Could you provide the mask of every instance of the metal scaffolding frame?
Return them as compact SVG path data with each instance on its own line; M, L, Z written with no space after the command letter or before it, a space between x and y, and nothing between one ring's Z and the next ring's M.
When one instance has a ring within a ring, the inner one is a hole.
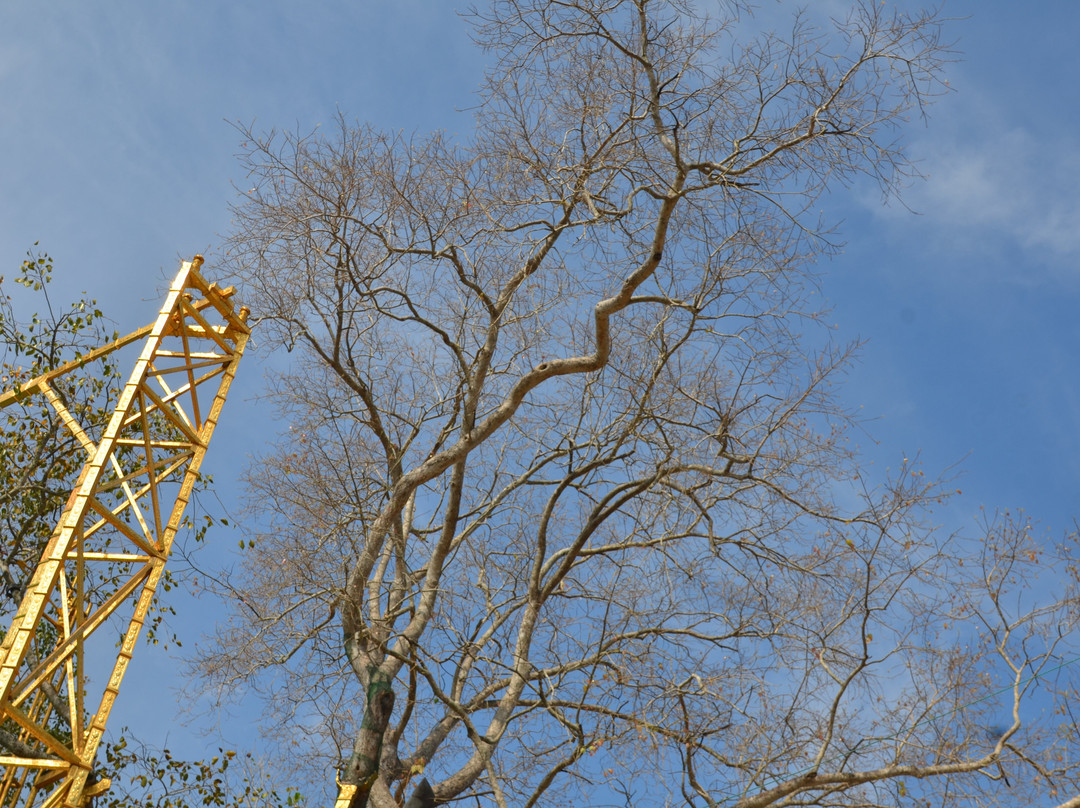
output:
M0 729L20 754L1 754L0 807L82 808L90 797L108 790L109 782L91 776L107 720L151 605L208 445L250 333L246 308L234 309L231 290L207 283L200 274L201 255L183 263L155 322L1 395L0 408L36 395L45 396L57 418L84 448L88 457L0 646ZM142 339L143 349L100 438L95 443L49 382Z

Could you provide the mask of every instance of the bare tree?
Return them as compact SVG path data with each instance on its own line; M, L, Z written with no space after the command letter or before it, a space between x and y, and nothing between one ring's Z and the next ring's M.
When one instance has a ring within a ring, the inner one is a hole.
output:
M411 138L349 123L309 136L245 131L252 190L238 207L228 258L267 337L295 351L290 371L271 385L289 425L278 446L252 468L253 531L245 567L218 580L237 608L197 663L208 684L226 696L245 683L266 696L267 722L293 750L357 783L372 774L371 805L391 806L423 772L440 802L473 794L477 804L838 805L1015 804L1015 795L1061 802L1077 794L1077 741L1064 675L1077 643L1076 555L1036 537L1023 518L992 519L977 542L936 531L929 509L948 492L907 461L891 482L866 482L845 440L849 421L831 386L849 356L817 330L808 262L831 245L813 207L825 191L869 175L889 193L909 175L898 126L940 92L946 49L935 14L908 15L865 1L827 32L798 15L786 34L756 33L746 7L712 19L690 0L499 0L472 14L477 42L493 56L470 139ZM384 733L369 712L390 691L397 703Z

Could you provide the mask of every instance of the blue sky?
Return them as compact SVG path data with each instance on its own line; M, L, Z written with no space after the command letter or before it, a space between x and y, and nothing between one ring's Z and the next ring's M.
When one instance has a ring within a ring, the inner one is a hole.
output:
M840 395L867 420L858 441L879 474L918 451L929 473L957 464L959 496L940 513L948 527L974 532L978 508L1025 508L1051 532L1067 530L1080 512L1080 102L1079 4L1068 0L955 0L944 5L960 60L948 72L953 92L932 109L929 124L913 123L907 137L926 177L886 207L875 189L859 186L832 195L825 213L842 223L843 254L818 266L838 341L866 341ZM452 5L431 0L290 2L282 0L153 3L122 0L96 5L60 0L50 4L6 3L0 11L0 274L12 273L35 240L55 258L62 296L87 291L125 331L150 321L180 258L211 251L230 227L227 206L246 185L235 155L242 139L230 121L306 131L342 112L386 129L469 131L471 95L485 63ZM257 400L265 358L256 352L242 369L207 463L227 504L235 502L240 471L274 425ZM204 746L193 726L172 725L176 657L144 647L132 667L116 721L155 726L149 740L162 741L164 724L177 751L196 753ZM178 624L187 648L214 617L211 603L192 602ZM234 744L247 742L244 722L232 720L226 733ZM232 548L239 537L225 532L210 538Z

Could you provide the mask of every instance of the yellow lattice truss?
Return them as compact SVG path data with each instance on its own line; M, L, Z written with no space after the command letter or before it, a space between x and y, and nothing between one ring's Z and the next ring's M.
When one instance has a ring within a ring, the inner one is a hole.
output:
M44 395L63 424L79 441L89 455L0 647L0 729L15 748L0 756L5 773L0 789L0 806L82 808L90 797L108 788L108 781L95 781L91 773L107 720L147 615L211 436L249 334L246 309L234 310L231 291L207 283L200 274L201 256L183 263L156 322L1 396L0 407L33 395ZM140 339L146 342L101 437L95 443L51 388L49 381Z

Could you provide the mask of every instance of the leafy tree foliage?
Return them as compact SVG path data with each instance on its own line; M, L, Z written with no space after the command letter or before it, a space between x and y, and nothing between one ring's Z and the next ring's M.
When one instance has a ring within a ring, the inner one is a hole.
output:
M4 429L0 452L0 585L9 607L16 604L86 457L76 437L63 426L45 397L35 396L11 404L1 412ZM18 389L19 385L60 366L109 340L102 313L94 300L79 300L65 309L55 308L48 292L54 265L48 254L30 252L13 279L14 283L39 294L45 310L34 314L24 323L17 315L11 296L4 294L0 275L0 390ZM118 370L105 359L83 373L59 378L51 388L67 410L90 430L102 427L118 389Z
M288 787L280 792L273 787L264 766L249 753L241 755L232 750L218 749L216 755L202 761L189 761L177 758L167 749L156 749L140 744L130 745L124 732L118 741L107 746L104 776L109 776L114 784L99 803L108 808L192 808L196 806L218 806L225 808L300 808L305 804L301 794Z

